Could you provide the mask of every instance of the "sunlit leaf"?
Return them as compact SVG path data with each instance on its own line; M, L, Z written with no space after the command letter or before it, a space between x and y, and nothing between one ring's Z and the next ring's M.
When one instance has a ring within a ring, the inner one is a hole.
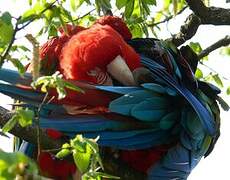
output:
M85 92L80 88L73 84L67 81L63 81L64 85L64 87L65 87L72 90L83 93Z
M212 76L214 80L217 84L218 85L221 87L223 87L223 85L222 81L219 76L220 75L216 74Z
M76 2L78 1L74 0L70 0L70 4L73 11L75 11L77 9Z
M20 61L20 60L13 58L9 60L12 62L12 63L17 69L21 76L22 75L24 74L26 70L24 66Z
M199 79L203 78L203 72L198 68L197 68L195 73L195 77Z
M116 0L116 5L118 9L120 9L126 5L128 0Z
M12 17L11 16L8 12L5 12L5 14L4 12L0 18L0 41L2 41L4 43L9 43L12 37L14 29L13 30L13 26L11 22Z
M18 179L19 176L16 175L29 175L27 174L33 175L38 177L38 169L35 163L29 158L22 153L18 152L11 153L3 152L1 149L0 152L0 179L3 180ZM20 178L24 179L23 176ZM38 178L41 179L41 177Z
M33 19L37 17L37 15L34 9L30 9L27 11L22 15L20 21L19 19L19 23L23 24L24 23Z
M230 87L228 87L226 91L227 95L230 95Z
M189 46L193 49L193 51L197 53L198 55L202 50L201 45L197 42L190 42Z
M120 179L120 177L110 175L106 173L98 172L94 173L98 176L103 177L101 178L112 179Z
M221 48L220 53L222 55L230 55L230 47L223 47L225 48Z
M75 0L74 1L76 1L76 9L80 7L84 2L84 0L77 0L78 1ZM72 1L73 1L73 0L70 0Z
M27 109L19 109L15 112L17 112L18 120L19 124L23 127L25 127L32 124L32 121L34 117L34 111Z
M75 139L71 140L71 145L73 149L74 147L73 154L74 161L78 168L81 173L85 173L88 169L91 162L91 157L93 153L92 149L91 148L88 143L86 143L84 138L80 135L77 135ZM80 149L78 148L81 147Z
M110 2L110 0L101 0L101 5L105 8L107 9L111 9L112 8Z
M32 0L28 0L29 5L31 6L32 4Z
M145 0L145 3L151 5L156 5L156 0Z
M134 8L134 0L128 0L127 5L125 7L125 12L124 13L126 18L128 18L132 15Z
M173 9L174 15L176 15L178 10L178 1L176 0L172 0L173 4Z
M56 157L60 159L65 157L70 154L71 154L71 150L67 149L63 149L57 153L55 157Z
M142 31L142 30L139 24L134 24L130 26L130 28L132 35L133 38L138 38L142 37L143 32Z
M17 115L13 115L11 119L9 120L8 121L3 127L2 130L3 133L9 132L12 128L15 128L13 127L17 124L18 118L17 120L18 116Z

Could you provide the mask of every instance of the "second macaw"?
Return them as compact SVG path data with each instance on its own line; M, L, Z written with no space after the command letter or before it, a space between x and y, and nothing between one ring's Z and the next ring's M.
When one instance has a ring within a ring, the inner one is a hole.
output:
M79 133L89 138L101 137L98 142L101 147L108 147L119 150L119 158L137 170L144 172L148 175L148 179L186 179L192 170L203 156L207 156L211 151L219 135L219 109L217 104L219 89L209 84L195 80L194 74L195 69L180 51L161 41L150 39L131 39L131 33L122 19L112 16L105 16L98 20L89 28L84 28L74 31L75 27L69 27L69 35L64 34L49 41L41 49L41 64L48 69L54 70L51 65L55 64L55 70L59 70L63 75L65 79L74 83L85 90L85 94L72 92L63 100L44 105L40 116L41 126L45 128L53 128L71 137ZM43 99L44 94L27 88L18 87L18 84L27 85L31 78L28 73L23 80L14 72L2 69L0 73L1 80L5 81L11 84L0 84L0 91L14 98L28 103L27 107L32 109L37 107L38 103ZM73 168L68 165L68 172L72 174ZM51 158L48 156L43 159Z

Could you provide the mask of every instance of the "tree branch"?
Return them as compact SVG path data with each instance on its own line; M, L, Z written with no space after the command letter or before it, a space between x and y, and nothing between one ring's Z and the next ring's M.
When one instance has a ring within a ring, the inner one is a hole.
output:
M146 175L139 172L138 172L122 162L115 158L110 154L106 153L103 153L102 158L103 164L105 168L105 172L121 177L121 179L126 180L134 179L137 180L141 180L146 179ZM32 143L36 145L37 143L37 131L35 127L27 126L29 127L22 128L21 126L17 125L9 132L16 136L21 138L28 142ZM43 150L58 149L60 149L62 146L67 140L63 139L59 139L55 140L49 137L46 133L44 129L40 129L40 144ZM0 107L0 128L4 126L7 122L13 115L14 114L9 112L9 111L2 107ZM103 152L103 147L102 150Z
M181 26L180 31L178 34L173 35L173 37L169 39L168 40L172 42L177 46L179 46L194 36L197 31L197 30L201 23L200 18L193 14L189 15L185 22L185 24Z
M206 7L204 3L200 0L186 0L187 3L190 8L193 12L186 20L185 24L181 26L181 30L178 34L172 35L174 36L168 40L172 41L176 46L179 46L191 38L195 35L199 26L203 24L222 25L230 25L230 9L221 8L215 7Z
M202 51L198 56L199 60L200 59L206 56L213 51L223 46L228 46L230 43L230 36L228 35L226 36L213 44Z
M221 8L215 7L206 7L202 1L200 0L186 0L187 3L190 8L194 13L196 15L201 19L201 23L204 24L222 25L230 25L230 9Z
M21 138L33 144L37 144L37 132L35 127L30 126L23 128L21 126L17 125L9 132L16 136ZM49 137L44 130L41 129L41 147L44 149L60 148L65 141L61 140L56 141ZM11 112L2 107L0 107L0 127L3 127L7 122L13 115L13 113L9 113Z

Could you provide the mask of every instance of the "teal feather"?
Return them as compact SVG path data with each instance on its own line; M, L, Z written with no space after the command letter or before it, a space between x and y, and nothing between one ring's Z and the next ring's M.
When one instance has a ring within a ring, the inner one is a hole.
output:
M145 83L140 85L146 89L150 90L157 93L164 94L166 93L166 88L160 85L161 84L151 83Z
M21 84L20 85L30 86L30 84L32 81L32 77L30 73L26 73L22 76L16 71L8 69L2 68L0 68L0 80L11 84L17 85Z
M160 121L160 128L164 130L166 130L172 128L173 125L179 120L180 116L178 112L179 111L172 111L174 112L170 112L162 117Z
M116 99L110 103L109 108L111 112L114 112L125 115L130 115L131 113L131 109L137 104L138 104L144 100L148 98L150 98L155 95L158 95L149 91L143 90L138 90L124 95L119 98Z
M163 108L161 104L157 104L157 102L156 101L156 106L152 105L152 101L146 100L134 106L131 110L131 115L139 120L144 121L159 121L167 112L167 108L168 107L164 106L166 108Z

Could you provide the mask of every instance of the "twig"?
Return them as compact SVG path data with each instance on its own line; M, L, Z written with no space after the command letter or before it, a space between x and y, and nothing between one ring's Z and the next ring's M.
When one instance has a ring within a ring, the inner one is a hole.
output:
M152 27L152 26L156 26L163 23L170 21L171 19L185 11L185 9L189 6L186 6L184 7L175 15L168 16L163 20L155 23L147 24L147 26Z
M40 134L40 114L41 110L47 99L49 94L47 93L49 92L47 92L44 97L41 103L38 108L37 113L37 115L35 119L36 121L37 138L37 144L38 152L37 157L38 159L41 152L41 144L40 137L41 139Z
M34 21L42 14L46 11L53 8L53 5L59 0L57 0L53 2L48 6L40 12L38 16L36 16L29 21L19 28L17 29L19 30L23 29L28 26L28 25Z
M228 46L230 43L230 36L228 35L226 36L213 44L202 51L201 52L198 56L199 60L200 59L206 56L213 51L223 46Z
M209 66L205 64L201 61L199 61L199 63L207 68L211 71L216 74L220 74L218 72ZM230 80L230 78L226 77L221 75L222 78L228 81Z
M78 20L83 18L87 16L92 13L92 12L96 10L96 8L95 8L91 10L85 14L73 20L74 21L78 21ZM67 23L69 23L68 21Z

